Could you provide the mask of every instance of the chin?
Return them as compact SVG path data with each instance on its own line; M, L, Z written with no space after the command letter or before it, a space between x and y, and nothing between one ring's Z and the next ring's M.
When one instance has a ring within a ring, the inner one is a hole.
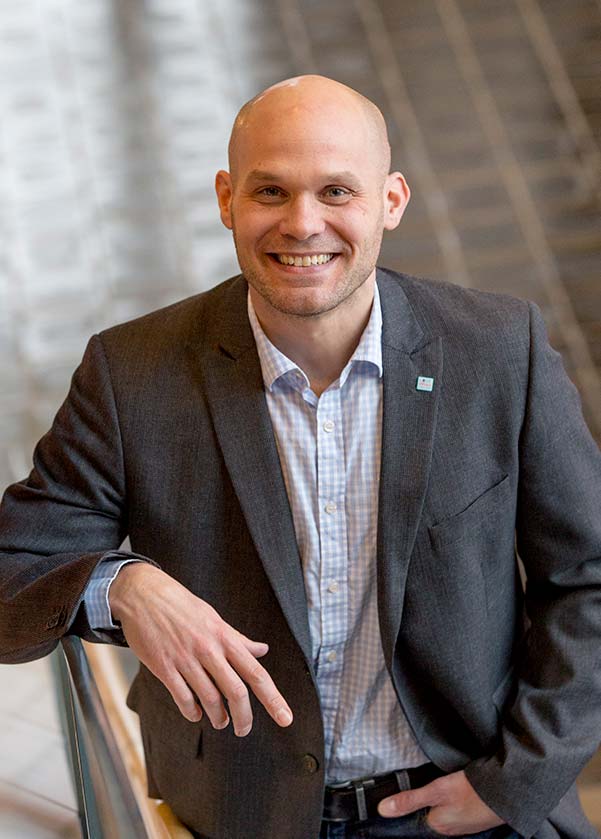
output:
M283 314L298 317L312 317L322 314L335 308L336 304L332 304L328 305L327 303L312 300L298 301L287 299L268 297L266 300L272 308Z

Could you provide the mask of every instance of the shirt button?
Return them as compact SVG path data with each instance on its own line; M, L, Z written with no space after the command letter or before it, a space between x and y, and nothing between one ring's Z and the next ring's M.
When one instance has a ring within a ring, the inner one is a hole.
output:
M329 514L332 514L336 512L337 508L337 506L335 502L329 501L325 506L325 512Z
M328 591L331 593L336 593L339 589L339 585L337 581L332 581L328 586Z
M319 768L319 764L317 759L313 755L309 754L305 754L303 757L303 763L305 770L308 774L315 774Z
M333 431L335 427L335 423L331 420L326 420L323 424L323 429L324 431L329 433Z
M328 662L332 663L336 661L337 655L336 651L333 650L328 653L326 657Z

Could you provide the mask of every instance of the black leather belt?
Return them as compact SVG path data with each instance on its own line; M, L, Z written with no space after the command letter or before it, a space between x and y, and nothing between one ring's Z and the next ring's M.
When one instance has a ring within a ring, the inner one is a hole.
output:
M407 788L411 789L423 786L446 774L431 762L411 769L350 781L340 785L326 786L324 801L323 820L334 822L363 821L377 815L377 805L381 800Z

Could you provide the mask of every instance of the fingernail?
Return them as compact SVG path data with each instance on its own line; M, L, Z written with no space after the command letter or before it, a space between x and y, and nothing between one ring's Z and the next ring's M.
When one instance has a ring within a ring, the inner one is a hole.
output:
M229 723L229 717L226 716L224 720L220 722L215 724L215 728L220 730L226 727Z
M235 731L236 736L241 737L243 737L247 735L250 731L252 726L248 725L247 727L239 729Z
M395 802L391 800L382 800L378 806L379 813L384 816L394 816L397 810Z
M285 709L282 709L276 713L276 722L281 726L287 726L291 724L293 718L291 712Z

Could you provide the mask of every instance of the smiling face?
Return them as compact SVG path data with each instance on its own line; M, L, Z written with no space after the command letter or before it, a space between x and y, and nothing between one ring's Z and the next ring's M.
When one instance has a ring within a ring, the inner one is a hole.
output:
M223 224L232 229L238 258L257 310L272 310L293 317L316 317L351 301L367 280L373 278L384 229L397 227L410 194L400 173L387 175L388 150L383 124L377 125L378 109L342 85L317 77L306 77L270 89L238 116L230 149L230 174L223 172L217 174L216 186Z

